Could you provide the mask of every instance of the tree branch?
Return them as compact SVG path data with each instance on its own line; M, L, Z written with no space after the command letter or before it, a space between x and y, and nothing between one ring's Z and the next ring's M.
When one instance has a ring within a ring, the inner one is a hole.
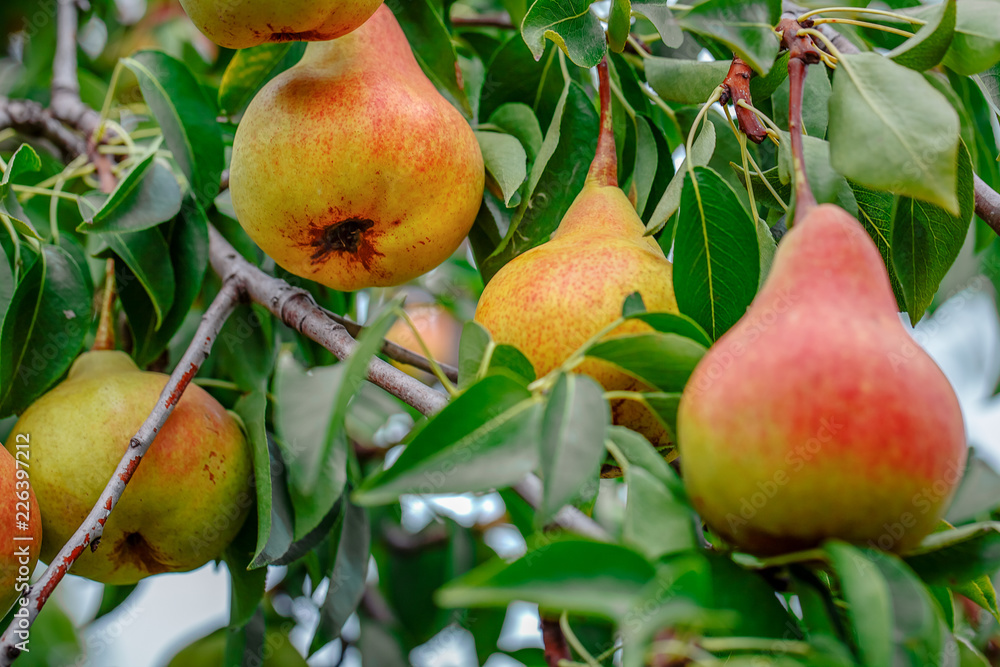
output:
M0 96L0 129L9 127L24 135L42 138L52 143L61 153L63 161L68 162L87 151L86 141L80 136L69 129L40 104L30 100L10 100Z
M357 349L357 343L344 326L331 320L307 291L290 286L287 282L268 275L245 260L214 227L210 227L210 261L217 274L227 283L234 281L239 282L251 300L262 305L283 322L324 347L341 360L347 359ZM428 416L437 412L447 404L449 397L400 371L382 360L375 358L369 363L367 379ZM567 506L556 515L555 522L568 530L596 540L609 540L606 531L592 519L577 509ZM512 488L537 510L541 505L541 482L536 476L531 475Z
M569 661L573 659L558 617L554 618L542 616L540 620L540 627L542 635L544 648L544 656L546 663L549 667L558 667L563 660Z
M358 344L343 325L332 320L307 291L293 287L283 280L268 275L245 260L214 227L210 227L210 261L217 274L226 282L236 281L241 285L251 300L262 305L284 323L323 346L341 360L349 358L357 348ZM368 380L393 394L425 415L434 414L447 404L448 397L379 359L373 359L368 366Z
M101 123L100 114L81 101L80 88L77 72L77 35L78 23L77 0L59 0L57 15L57 44L54 58L50 108L54 117L75 128L90 140Z
M206 312L191 344L173 372L152 411L128 445L125 454L88 517L49 565L41 577L31 588L26 600L18 603L18 611L27 610L27 617L16 617L0 639L0 667L7 667L22 653L15 645L27 638L28 630L54 589L89 545L93 552L97 549L107 520L156 436L174 409L182 394L209 354L221 328L238 303L239 297L238 284L230 282L224 285Z

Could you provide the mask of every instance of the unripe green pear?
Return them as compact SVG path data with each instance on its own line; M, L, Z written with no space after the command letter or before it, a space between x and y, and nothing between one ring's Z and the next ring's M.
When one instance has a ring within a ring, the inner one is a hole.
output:
M84 550L70 572L107 584L126 585L158 573L190 571L218 557L236 535L254 503L251 450L238 423L208 392L193 384L188 387L147 452L107 522L97 551ZM12 452L20 437L30 439L31 480L41 512L45 539L41 559L49 563L89 514L138 430L156 404L168 378L165 374L140 371L125 353L113 351L93 351L80 355L65 380L39 399L21 415L6 445Z
M191 644L176 654L167 667L221 667L224 663L226 640L226 629L215 632ZM250 664L259 664L263 667L307 667L307 663L290 642L287 634L277 631L268 631L265 636L261 655L263 662Z
M241 225L262 250L289 272L341 291L402 284L438 266L458 248L471 228L482 201L485 175L482 156L472 129L459 112L443 98L418 65L403 32L389 8L383 5L363 27L335 41L309 44L301 62L269 82L250 103L234 138L230 185L233 205Z
M693 505L713 530L744 551L765 555L811 547L830 537L901 553L913 547L938 525L963 474L967 451L961 409L951 385L934 361L914 342L901 323L885 266L868 233L849 213L833 205L822 205L809 212L782 238L768 278L745 315L705 355L690 378L679 405L678 436L683 477Z
M11 449L19 453L23 465L18 466L14 457L6 450L0 448L0 549L0 613L6 613L17 598L25 591L37 563L42 545L42 520L38 504L31 486L31 461L28 455L28 441L11 436Z
M624 299L638 291L649 311L678 313L672 285L672 266L655 240L645 235L645 229L631 202L617 184L617 166L611 115L606 103L606 72L602 71L602 126L596 154L584 186L561 221L550 240L518 256L502 267L487 285L477 306L475 319L489 331L496 342L514 345L530 360L539 378L556 368L598 332L621 316ZM666 446L672 439L663 424L644 406L631 400L614 400L611 405L614 422L642 433L655 445ZM575 369L594 378L608 390L649 391L646 386L609 363L589 359ZM631 320L614 330L608 337L652 331L645 323Z
M221 46L236 49L246 48L269 42L308 41L324 41L334 39L353 31L365 22L381 4L382 0L181 0L181 4L195 25L210 39Z

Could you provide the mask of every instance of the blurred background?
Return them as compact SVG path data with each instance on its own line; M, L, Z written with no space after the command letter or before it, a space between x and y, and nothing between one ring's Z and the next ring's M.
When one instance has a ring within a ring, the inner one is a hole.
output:
M516 499L498 494L480 496L414 496L382 512L373 548L385 554L381 571L373 559L369 571L370 587L362 606L364 613L397 615L408 635L409 655L399 655L396 642L383 642L385 653L375 664L456 667L484 664L494 667L523 664L497 650L516 655L520 649L542 647L536 607L515 603L503 613L490 611L464 617L434 608L429 595L446 580L494 554L514 560L527 549L518 525ZM105 591L102 585L70 576L59 588L35 628L36 650L18 660L20 665L119 667L164 667L183 646L229 624L229 577L224 565L210 565L190 574L159 576L141 583L134 591ZM933 313L913 331L914 339L937 360L955 387L963 408L970 442L976 451L971 474L977 476L976 493L1000 498L1000 408L1000 328L995 299L1000 255L974 253L975 224L964 249L942 285ZM185 61L196 72L218 69L219 50L193 27L176 1L167 0L104 0L105 8L95 13L79 34L80 47L88 60L82 69L82 100L100 108L116 60L144 48L160 49ZM406 288L409 311L437 360L455 364L462 323L471 319L482 285L470 252L465 247L447 263ZM0 97L44 96L50 84L49 64L54 43L53 1L4 0L0 7L0 24L4 45L0 53ZM365 386L348 421L349 434L362 452L367 448L391 462L414 421L412 413L376 387ZM326 595L325 584L311 591L304 573L273 566L267 575L273 619L299 651L304 653L318 619L317 609ZM360 635L358 622L349 622L343 636L310 658L312 666L361 665L354 645L376 646L381 637ZM607 479L594 513L603 524L614 526L623 510L622 485ZM398 292L377 290L356 295L349 311L359 320ZM967 516L984 506L984 500L960 491L949 516ZM476 641L477 627L503 627L497 646L484 646ZM414 337L400 327L390 335L399 343L418 350ZM6 436L13 422L0 420L0 441ZM394 586L379 588L381 578L392 578ZM384 590L392 590L400 599L383 599ZM673 157L678 165L683 158L683 147Z

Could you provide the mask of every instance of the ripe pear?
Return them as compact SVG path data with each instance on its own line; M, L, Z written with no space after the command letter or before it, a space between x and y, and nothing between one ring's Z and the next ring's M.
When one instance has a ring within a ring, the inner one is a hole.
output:
M857 220L838 206L822 205L810 210L781 240L768 278L745 315L704 356L689 380L679 406L678 435L682 473L693 505L712 529L741 550L766 555L812 547L828 537L904 553L933 530L944 513L963 473L967 453L962 414L952 386L932 359L916 345L900 321L888 275L877 248Z
M219 667L225 664L226 630L222 629L215 632L194 642L176 654L167 667ZM279 631L267 631L265 637L261 653L262 663L251 660L250 664L259 664L263 667L307 667L307 663L290 642L288 635Z
M7 450L0 448L0 547L0 613L5 614L17 598L26 591L32 573L38 560L42 544L42 520L37 500L31 486L32 462L28 455L30 442L24 437L18 439L11 437L11 449L19 454L22 465L18 466L14 457Z
M381 4L382 0L282 0L278 2L271 0L181 0L181 4L194 24L210 39L221 46L234 49L246 48L269 42L310 41L324 41L334 39L353 31L365 22Z
M230 185L233 205L242 226L261 249L289 272L341 291L402 284L438 266L458 248L472 226L481 204L485 175L482 156L472 129L458 111L442 97L418 65L400 27L389 8L382 6L360 29L335 41L309 44L301 62L269 82L250 104L234 138Z
M462 327L458 320L442 305L433 303L407 305L404 309L410 318L420 338L429 350L432 358L439 363L456 366L458 362L459 348ZM386 336L386 340L393 342L419 355L426 355L413 331L405 320L399 319L392 326ZM426 383L436 383L435 377L431 374L409 365L393 360L392 364L409 375Z
M616 154L610 109L606 65L601 66L601 127L596 154L583 187L548 241L518 256L502 267L487 285L477 305L475 319L489 331L496 342L514 345L530 360L539 378L554 369L597 333L620 316L625 298L639 291L648 310L678 313L672 285L672 266L655 240L644 235L645 229L630 200L618 186ZM669 445L671 438L663 424L639 402L617 399L611 403L614 422L642 433L656 446ZM608 390L649 391L647 387L609 363L589 359L575 369L594 378ZM651 330L644 323L633 321L616 328L608 337L645 332Z
M84 550L70 572L104 583L119 585L132 584L152 574L190 571L219 556L236 535L254 502L251 451L238 422L207 392L193 384L187 388L139 466L107 522L98 550ZM112 475L138 429L153 408L168 379L165 374L140 371L125 353L114 351L90 351L77 358L66 379L28 408L16 424L7 445L11 451L20 434L30 438L31 481L40 506L45 537L41 559L50 562L87 516Z

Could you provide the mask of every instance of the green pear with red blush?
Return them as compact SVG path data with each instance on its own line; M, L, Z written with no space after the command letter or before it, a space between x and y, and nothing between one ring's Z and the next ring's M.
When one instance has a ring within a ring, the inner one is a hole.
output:
M190 571L220 556L239 530L255 501L252 480L252 454L238 421L201 387L193 384L187 388L156 437L108 519L96 550L85 549L69 572L108 584L127 585L154 574ZM125 353L114 351L90 351L78 357L65 380L36 401L20 417L6 444L10 452L16 452L16 442L29 442L31 484L37 498L45 538L41 558L49 563L90 513L137 432L158 401L168 379L165 374L141 371Z

